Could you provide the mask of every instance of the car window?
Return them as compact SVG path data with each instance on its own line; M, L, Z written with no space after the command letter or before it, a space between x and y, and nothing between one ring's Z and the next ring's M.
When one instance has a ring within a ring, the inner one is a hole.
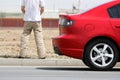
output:
M108 13L111 18L120 18L120 5L115 5L117 6L114 6L108 9Z
M120 5L118 5L118 13L120 19Z

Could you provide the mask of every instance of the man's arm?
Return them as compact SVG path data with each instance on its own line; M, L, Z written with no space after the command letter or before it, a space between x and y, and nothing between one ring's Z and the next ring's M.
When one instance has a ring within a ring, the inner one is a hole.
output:
M44 11L44 7L41 7L40 12L41 16Z
M24 15L25 13L25 6L21 6L21 10Z

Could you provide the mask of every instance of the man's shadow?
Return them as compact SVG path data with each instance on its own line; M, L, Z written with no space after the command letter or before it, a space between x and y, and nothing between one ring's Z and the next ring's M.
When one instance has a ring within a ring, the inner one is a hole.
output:
M76 67L78 68L74 67L70 68L72 67L39 67L41 68L37 68L35 69L42 70L52 70L50 71L54 70L57 71L55 70L62 71L101 71L99 70L94 70L90 68L85 68L81 67L81 68ZM106 71L105 72L107 71L110 72L120 72L120 68L114 68L110 70L103 70L102 72Z

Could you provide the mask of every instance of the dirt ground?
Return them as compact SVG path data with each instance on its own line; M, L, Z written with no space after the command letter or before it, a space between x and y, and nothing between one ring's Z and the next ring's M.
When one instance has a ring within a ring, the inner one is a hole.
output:
M23 29L24 28L0 28L0 57L18 57L19 55L20 49L21 37ZM52 37L54 37L60 34L59 33L59 32L57 28L43 28L44 41L46 48L47 59L48 58L52 59L55 58L61 58L59 59L63 58L61 59L65 58L69 58L68 57L62 56L58 56L58 55L54 53L52 45ZM33 31L30 37L30 41L28 53L26 53L27 56L33 58L38 58L37 54L35 41L34 38Z

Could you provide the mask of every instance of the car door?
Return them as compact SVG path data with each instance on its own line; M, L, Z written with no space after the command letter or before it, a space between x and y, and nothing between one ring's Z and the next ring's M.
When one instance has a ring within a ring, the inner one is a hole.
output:
M120 36L120 4L113 6L108 9L108 11L110 18L110 22L112 25L114 31L117 36Z

